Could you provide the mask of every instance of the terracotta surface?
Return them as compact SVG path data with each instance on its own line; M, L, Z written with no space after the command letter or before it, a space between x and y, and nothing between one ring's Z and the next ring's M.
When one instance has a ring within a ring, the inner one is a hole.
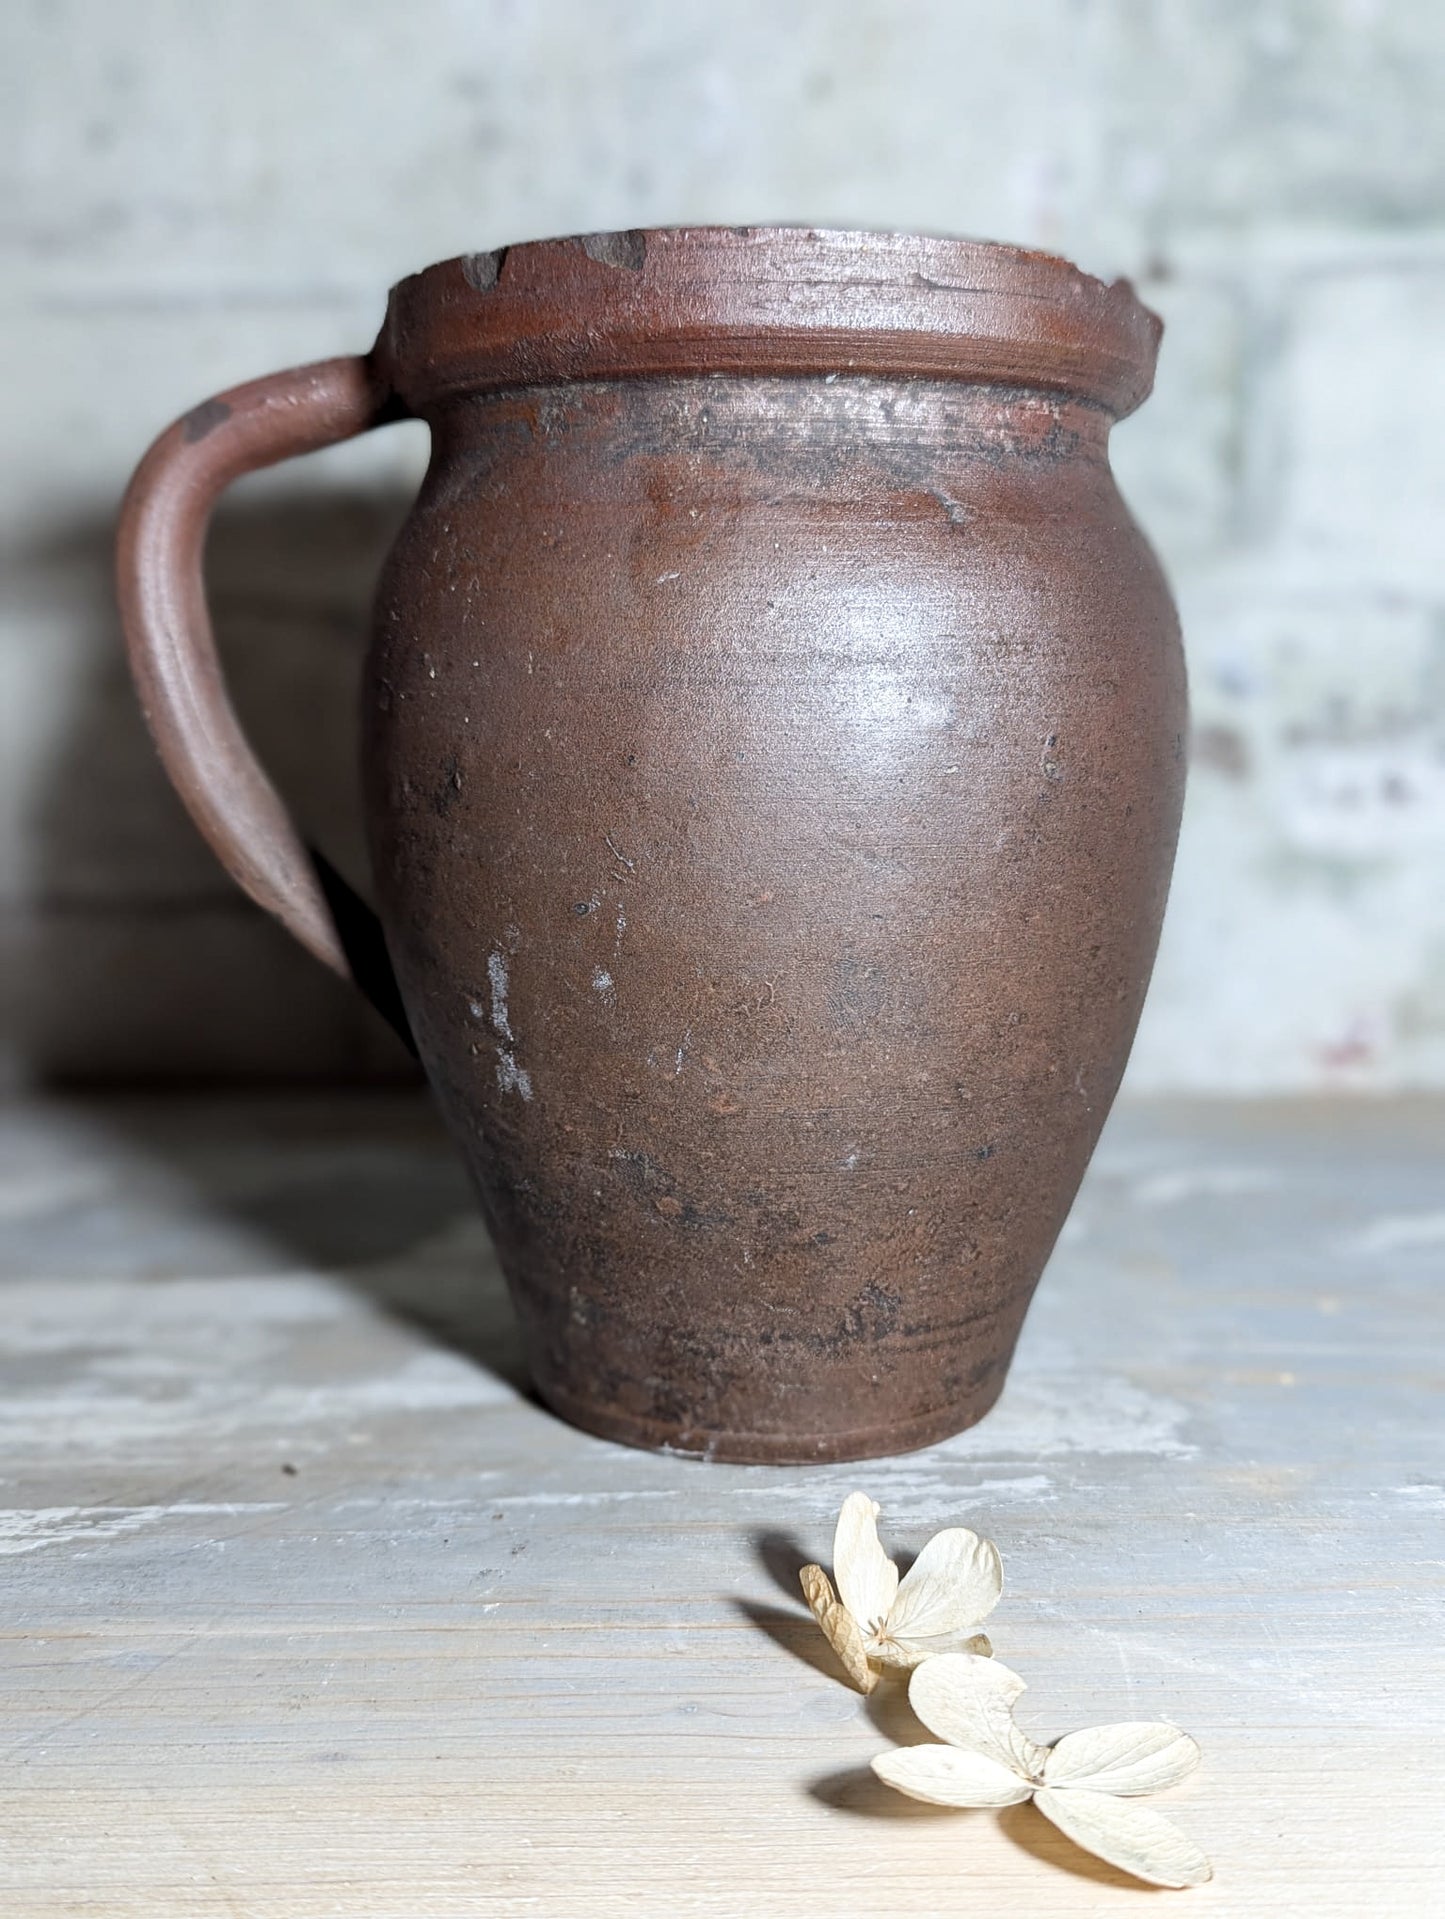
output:
M1148 392L1159 327L1123 284L1107 287L1048 257L980 243L758 229L587 236L448 262L401 284L372 357L279 376L206 403L160 441L136 477L121 534L121 591L142 695L171 773L230 870L325 960L347 964L307 856L236 731L217 680L199 584L199 544L211 500L235 473L412 410L433 426L433 467L384 575L369 669L363 759L379 909L421 1057L482 1198L547 1401L608 1437L744 1460L847 1458L917 1447L979 1419L999 1393L1023 1315L1119 1082L1152 962L1176 834L1183 779L1184 674L1168 589L1108 473L1107 427Z

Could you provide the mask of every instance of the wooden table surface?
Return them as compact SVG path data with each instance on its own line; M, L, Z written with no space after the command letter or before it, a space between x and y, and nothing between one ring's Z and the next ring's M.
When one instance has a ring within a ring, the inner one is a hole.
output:
M573 1433L527 1398L501 1287L465 1188L424 1108L396 1099L67 1104L14 1108L1 1126L0 1646L4 1655L0 1913L426 1919L427 1915L1063 1915L1137 1913L1164 1901L1214 1916L1445 1914L1444 1439L1445 1106L1139 1106L1116 1114L1040 1293L1005 1400L978 1430L914 1457L833 1469L732 1468L628 1451ZM922 1736L898 1692L862 1699L838 1679L795 1590L799 1559L828 1556L835 1507L856 1485L883 1502L886 1539L907 1553L948 1522L985 1530L1002 1548L1008 1589L991 1625L997 1653L1030 1680L1023 1721L1042 1737L1111 1718L1173 1717L1202 1741L1203 1769L1159 1805L1213 1855L1216 1880L1195 1893L1148 1892L1076 1851L1033 1811L945 1813L891 1796L865 1770L872 1753Z

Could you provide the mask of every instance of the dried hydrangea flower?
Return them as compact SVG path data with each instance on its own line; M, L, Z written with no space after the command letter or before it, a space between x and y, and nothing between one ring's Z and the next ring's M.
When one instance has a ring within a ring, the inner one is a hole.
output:
M918 1800L959 1808L1004 1807L1029 1800L1077 1845L1136 1877L1159 1886L1181 1888L1208 1882L1213 1872L1204 1854L1173 1823L1131 1799L1176 1784L1199 1763L1197 1743L1175 1727L1155 1722L1130 1722L1096 1727L1065 1736L1049 1748L1035 1743L1015 1725L1012 1706L1026 1686L1019 1676L992 1659L956 1653L928 1661L911 1676L909 1702L924 1725L946 1743L900 1748L873 1759L873 1771L888 1785Z
M877 1684L876 1665L911 1668L940 1653L963 1650L986 1656L991 1650L988 1639L974 1630L996 1606L1002 1590L1001 1564L995 1545L966 1528L941 1530L927 1543L904 1578L883 1551L877 1533L878 1504L863 1493L854 1493L844 1502L835 1531L833 1569L837 1589L820 1566L803 1566L799 1576L807 1603L851 1679L866 1694Z

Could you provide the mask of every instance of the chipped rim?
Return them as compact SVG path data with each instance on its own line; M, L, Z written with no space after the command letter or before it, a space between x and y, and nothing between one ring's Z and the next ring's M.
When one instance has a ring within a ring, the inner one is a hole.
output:
M936 236L772 226L637 229L543 240L446 260L394 286L373 356L401 403L419 413L457 395L560 382L654 376L745 375L835 375L960 381L1063 392L1123 418L1149 394L1162 324L1122 278L1107 284L1054 255L1000 243Z

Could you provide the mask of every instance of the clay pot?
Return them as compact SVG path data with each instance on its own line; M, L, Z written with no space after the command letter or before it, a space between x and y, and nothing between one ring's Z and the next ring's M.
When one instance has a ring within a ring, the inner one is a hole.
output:
M431 424L433 463L381 584L365 694L363 765L379 915L419 1054L493 1232L544 1399L574 1423L617 1440L744 1461L843 1459L917 1448L979 1420L1000 1392L1022 1320L1121 1077L1155 950L1181 807L1186 692L1171 596L1109 473L1107 431L1148 394L1160 327L1123 282L1107 287L1056 258L977 242L748 228L610 233L444 262L398 285L373 353L275 376L204 403L157 441L132 483L120 535L121 592L134 669L162 757L200 826L238 882L338 972L350 966L317 870L239 732L218 677L199 573L202 532L215 495L234 476L408 413Z

